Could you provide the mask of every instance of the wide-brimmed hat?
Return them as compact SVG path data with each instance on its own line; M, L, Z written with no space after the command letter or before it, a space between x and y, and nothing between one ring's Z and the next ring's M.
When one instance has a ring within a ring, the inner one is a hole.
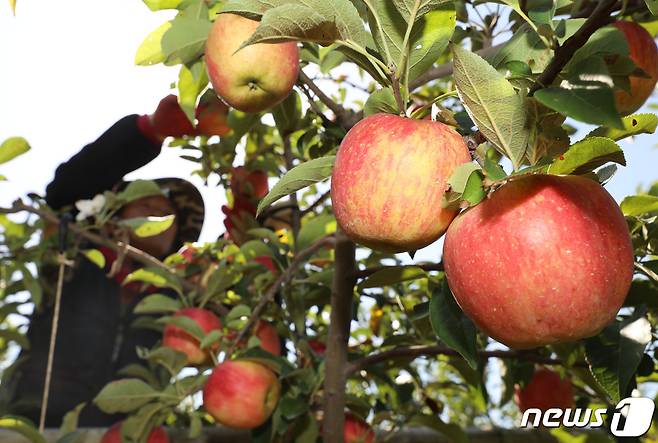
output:
M201 232L203 225L205 213L204 201L200 192L193 184L183 179L175 177L170 177L150 180L156 183L162 194L169 199L176 211L176 219L178 226L178 231L174 249L177 250L185 243L197 241ZM124 190L131 182L122 181L118 187L118 191Z

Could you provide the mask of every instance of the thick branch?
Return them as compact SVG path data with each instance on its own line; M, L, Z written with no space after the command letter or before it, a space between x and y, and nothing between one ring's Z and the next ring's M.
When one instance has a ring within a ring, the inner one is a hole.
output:
M266 307L275 297L280 287L288 283L292 278L299 267L311 256L317 251L323 247L334 244L335 239L333 235L328 235L316 241L307 248L297 253L289 266L285 269L268 289L254 309L246 325L239 333L227 352L227 356L231 355L237 344L241 342L255 325L257 321Z
M610 23L611 19L610 14L614 11L617 6L617 0L602 0L597 6L590 16L585 22L572 36L568 38L562 46L556 49L554 57L541 75L537 79L536 83L531 89L529 93L531 95L538 90L544 87L551 85L565 66L569 63L576 51L581 48L598 29Z
M368 277L377 272L395 267L393 266L377 266L360 270L356 270L351 276L355 279L360 279ZM427 263L425 264L412 264L407 266L412 267L417 267L429 272L430 271L444 271L443 263Z
M352 276L355 269L355 244L339 229L336 235L335 266L331 298L331 313L326 353L326 374L324 386L324 396L323 443L343 443L344 412L346 397L345 393L346 377L345 367L347 360L348 341L350 334L350 325L352 317L352 306L355 280Z
M461 356L458 352L445 346L439 345L431 345L427 346L417 345L419 346L400 347L381 352L375 353L349 363L344 371L348 375L366 368L372 365L401 357L406 357L415 358L423 356L434 356L438 355L455 356ZM526 351L504 350L495 350L491 351L479 351L480 358L519 359L539 364L550 365L564 365L564 362L558 359L549 358Z

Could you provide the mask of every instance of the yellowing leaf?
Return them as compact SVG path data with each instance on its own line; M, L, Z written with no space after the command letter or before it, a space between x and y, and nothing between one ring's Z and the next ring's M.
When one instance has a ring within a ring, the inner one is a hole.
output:
M105 267L106 261L104 256L99 250L95 249L91 249L89 250L83 251L84 255L93 263L97 265L98 267L102 269Z
M171 22L170 21L164 23L146 37L138 49L135 58L135 65L148 66L164 62L165 56L162 50L162 46L161 44L162 38L166 31L171 28Z

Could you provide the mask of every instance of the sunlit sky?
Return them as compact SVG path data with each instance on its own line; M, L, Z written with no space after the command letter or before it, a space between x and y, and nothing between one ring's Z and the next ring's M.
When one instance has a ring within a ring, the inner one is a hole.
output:
M37 0L18 0L17 13L14 18L6 0L0 1L0 141L12 136L23 136L31 143L32 151L20 158L0 167L0 173L9 177L9 182L0 183L0 205L9 205L13 199L32 191L42 194L57 165L66 160L117 120L127 114L152 112L160 99L171 91L170 84L177 79L177 68L134 66L133 59L136 49L147 34L172 16L172 11L153 13L139 0L108 1L90 0L71 0L64 2ZM645 135L623 143L629 167L621 169L606 187L618 201L635 192L639 185L646 185L658 179L658 137ZM178 158L179 150L166 148L156 160L132 174L128 178L154 178L164 176L189 177L194 165ZM224 201L224 191L211 185L202 189L206 203L207 215L202 240L213 240L224 231L220 207ZM440 256L440 242L419 252L415 259L436 261ZM581 126L583 134L589 127ZM191 179L200 186L200 180Z

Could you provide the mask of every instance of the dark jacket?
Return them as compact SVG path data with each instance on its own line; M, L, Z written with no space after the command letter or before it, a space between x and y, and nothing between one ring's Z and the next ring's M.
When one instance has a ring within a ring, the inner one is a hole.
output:
M133 307L144 295L139 293L127 299L126 291L116 280L106 277L107 269L101 269L85 259L79 259L63 287L59 325L46 424L50 427L60 426L63 416L80 403L88 402L80 417L80 426L109 426L121 417L106 415L92 405L91 401L104 385L116 378L119 369L131 363L139 363L135 350L136 346L152 347L161 336L155 331L131 328ZM47 186L46 201L54 209L64 208L81 199L88 199L111 188L121 180L124 175L150 162L159 154L161 148L139 130L137 115L122 118L94 142L84 147L80 152L57 168L54 180ZM33 314L27 335L31 345L29 351L23 351L7 385L13 391L12 412L38 422L48 352L53 312L51 300Z

